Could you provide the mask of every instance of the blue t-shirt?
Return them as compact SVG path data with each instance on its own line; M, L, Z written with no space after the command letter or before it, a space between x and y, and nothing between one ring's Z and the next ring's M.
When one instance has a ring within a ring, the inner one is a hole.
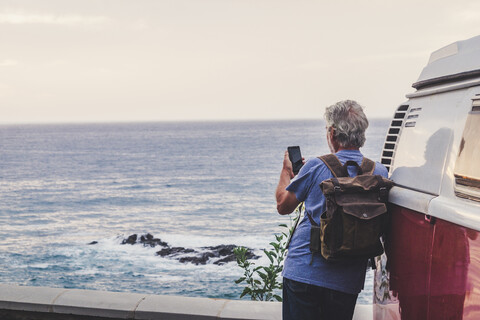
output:
M284 265L283 277L296 281L323 287L352 294L358 294L363 288L366 271L367 259L358 259L345 262L333 262L327 261L319 254L314 254L312 259L312 254L309 249L311 224L306 214L298 225L291 240L287 256ZM320 214L326 210L325 199L320 188L320 183L334 176L320 158L314 158L308 160L297 175L286 189L295 193L297 200L305 202L305 209L313 218L316 223L320 224ZM361 152L357 150L341 150L335 154L343 165L347 160L353 160L360 165L363 159ZM388 171L382 164L376 163L374 173L386 177L388 176ZM349 176L355 176L357 172L356 166L348 166Z

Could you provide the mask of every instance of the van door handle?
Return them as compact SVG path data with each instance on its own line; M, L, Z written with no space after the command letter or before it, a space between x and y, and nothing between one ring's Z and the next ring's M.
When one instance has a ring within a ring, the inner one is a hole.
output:
M430 215L425 215L424 219L426 219L424 220L433 225L434 225L436 221L436 217L434 217Z

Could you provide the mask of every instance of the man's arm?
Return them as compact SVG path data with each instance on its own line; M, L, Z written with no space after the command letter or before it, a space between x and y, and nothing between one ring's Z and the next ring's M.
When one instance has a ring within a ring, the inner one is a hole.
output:
M286 151L284 156L283 167L280 176L279 182L276 191L277 210L279 214L284 215L292 213L300 203L297 199L294 193L286 190L286 188L290 183L291 179L294 177L292 164L289 158L288 151Z

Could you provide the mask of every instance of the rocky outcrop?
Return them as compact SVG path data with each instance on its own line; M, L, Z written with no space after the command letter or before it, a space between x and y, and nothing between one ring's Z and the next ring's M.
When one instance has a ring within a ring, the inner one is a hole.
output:
M123 245L124 244L130 244L132 245L136 243L137 239L137 234L132 234L134 235L130 235L128 238L123 240L121 244Z
M128 238L122 240L121 245L129 244L131 245L138 244L142 244L145 246L156 247L158 246L163 248L155 253L157 255L163 257L167 257L175 259L182 263L191 263L197 265L203 265L210 263L217 265L222 265L236 260L233 250L238 246L234 245L224 245L203 247L194 249L192 248L176 247L172 247L167 243L158 238L156 238L149 233L145 235L141 235L139 239L137 234L130 235ZM248 249L247 254L247 259L257 259L260 257L253 253L253 249Z
M187 249L183 247L167 247L155 253L158 255L163 257L168 256L181 254L188 253L192 253L196 251L192 249Z
M165 247L166 247L169 245L165 242L164 242L157 238L154 238L153 235L149 234L143 235L140 238L140 243L141 243L145 246L147 246L154 247L159 245Z

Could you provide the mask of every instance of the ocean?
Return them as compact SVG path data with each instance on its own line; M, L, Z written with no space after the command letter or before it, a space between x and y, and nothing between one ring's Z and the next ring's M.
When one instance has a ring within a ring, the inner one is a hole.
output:
M284 231L278 224L290 224L290 218L277 215L274 195L286 146L299 145L305 158L315 157L329 152L325 139L325 124L320 120L289 121L181 122L85 124L0 125L0 282L12 284L217 298L238 299L244 287L233 282L244 272L233 261L223 265L182 263L171 257L157 256L158 247L120 244L128 235L149 233L174 247L183 247L201 251L203 247L230 244L252 248L261 258L253 261L257 265L266 265L268 260L262 252L274 239L274 235ZM389 119L372 119L367 134L367 141L361 152L369 158L379 160ZM369 271L364 290L359 297L358 303L372 303L373 273Z

